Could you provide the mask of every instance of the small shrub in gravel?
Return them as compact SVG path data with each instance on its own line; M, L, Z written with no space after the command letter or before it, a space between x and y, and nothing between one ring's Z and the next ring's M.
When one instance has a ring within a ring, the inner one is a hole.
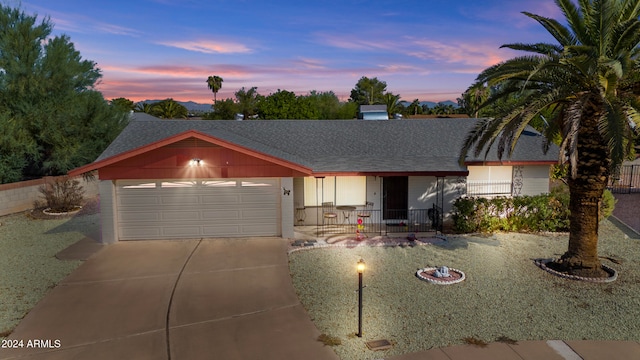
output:
M67 212L75 210L82 204L83 200L84 190L79 181L65 176L56 179L46 183L39 188L39 192L42 194L46 206L55 212ZM33 205L39 207L39 202Z

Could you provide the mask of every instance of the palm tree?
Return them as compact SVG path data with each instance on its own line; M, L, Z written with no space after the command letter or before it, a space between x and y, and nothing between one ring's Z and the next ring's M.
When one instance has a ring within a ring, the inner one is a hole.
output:
M216 95L219 90L222 86L222 82L225 81L220 77L215 75L213 76L209 76L207 80L208 88L213 92L214 96L214 107L217 100Z
M498 116L480 121L468 135L461 150L460 162L472 148L476 157L485 150L485 156L496 140L498 156L510 155L525 127L543 111L551 111L553 117L545 131L548 146L554 136L561 136L560 160L569 166L568 184L570 193L570 231L568 249L561 257L550 264L554 269L573 274L596 277L606 276L598 257L598 215L603 192L611 175L617 172L621 163L633 153L634 127L640 124L640 100L640 64L638 60L640 37L640 0L581 0L577 6L572 0L554 0L566 19L566 26L556 20L525 12L523 14L537 21L553 36L557 43L507 44L502 47L528 52L528 55L513 58L488 68L478 76L477 82L496 87L484 106L509 97L515 97L515 105L509 109L503 109Z
M236 98L236 102L238 109L243 115L245 120L249 119L256 112L257 108L258 98L257 87L252 87L247 90L243 87L241 89L234 93Z
M154 115L164 119L186 119L188 115L188 110L182 105L177 102L171 98L168 98L153 105L153 109L152 111Z
M489 95L489 88L482 83L476 83L470 87L462 94L462 98L458 98L458 105L465 111L463 112L472 117L478 118L480 106L486 101Z
M399 102L400 98L400 95L396 95L390 92L384 94L384 104L386 105L389 118L393 119L396 113L401 113L401 103Z
M417 115L422 113L422 107L421 107L419 99L414 99L412 103L408 106L407 111L412 115Z
M140 102L135 106L134 111L136 112L140 112L150 114L154 113L153 112L153 105L155 104L143 102Z

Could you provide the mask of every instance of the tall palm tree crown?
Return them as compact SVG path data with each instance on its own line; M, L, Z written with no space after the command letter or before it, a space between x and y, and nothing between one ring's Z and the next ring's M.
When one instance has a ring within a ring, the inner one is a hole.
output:
M209 76L207 80L208 88L213 92L214 96L214 105L217 101L216 94L222 86L222 82L225 81L220 77L215 75L213 76Z
M510 59L484 70L477 78L477 84L487 84L493 88L493 92L483 107L507 98L515 98L515 105L494 118L484 119L468 134L460 154L460 162L471 149L476 157L487 153L497 140L497 156L510 155L526 126L543 112L554 114L545 131L548 149L550 139L560 136L560 162L567 162L569 167L570 211L570 233L568 250L555 264L560 270L583 275L604 276L597 253L599 203L611 175L616 173L623 161L634 153L633 144L636 128L640 123L639 109L640 79L639 45L640 41L640 0L578 0L577 5L571 0L554 0L566 19L566 26L556 20L526 12L522 12L543 26L556 40L557 44L541 43L529 44L515 43L501 46L530 54Z

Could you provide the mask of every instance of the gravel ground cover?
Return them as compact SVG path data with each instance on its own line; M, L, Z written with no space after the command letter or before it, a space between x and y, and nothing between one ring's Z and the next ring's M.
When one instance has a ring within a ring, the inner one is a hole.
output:
M58 260L54 255L70 245L84 238L89 231L99 226L99 214L78 215L73 217L60 217L44 220L43 215L20 213L0 218L0 338L6 336L35 305L61 280L80 265L82 261L66 261Z
M533 258L556 258L566 250L568 235L497 234L490 236L450 236L448 241L439 244L411 247L385 247L327 248L294 252L290 254L290 271L298 296L321 333L339 338L342 344L333 347L342 360L373 359L475 341L482 342L532 340L577 340L584 339L640 341L640 240L628 238L608 220L600 226L600 254L604 263L619 271L616 282L601 284L562 279L535 267ZM431 284L417 278L416 271L420 268L443 265L462 270L468 278L460 283L447 286ZM357 338L357 282L356 263L361 257L366 262L363 317L363 338ZM379 352L369 351L364 342L386 338L394 344L392 349Z

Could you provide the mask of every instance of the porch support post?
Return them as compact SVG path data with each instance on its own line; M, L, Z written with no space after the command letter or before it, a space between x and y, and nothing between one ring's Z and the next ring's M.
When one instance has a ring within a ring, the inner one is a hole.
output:
M115 180L101 180L99 183L101 219L102 226L101 227L101 236L100 243L107 244L114 243L119 240L118 228L116 210L116 185Z
M289 177L281 178L281 186L283 191L281 193L281 233L283 238L294 238L294 220L295 222L294 216L295 212L294 205L293 182L293 178ZM285 190L289 190L288 192Z

